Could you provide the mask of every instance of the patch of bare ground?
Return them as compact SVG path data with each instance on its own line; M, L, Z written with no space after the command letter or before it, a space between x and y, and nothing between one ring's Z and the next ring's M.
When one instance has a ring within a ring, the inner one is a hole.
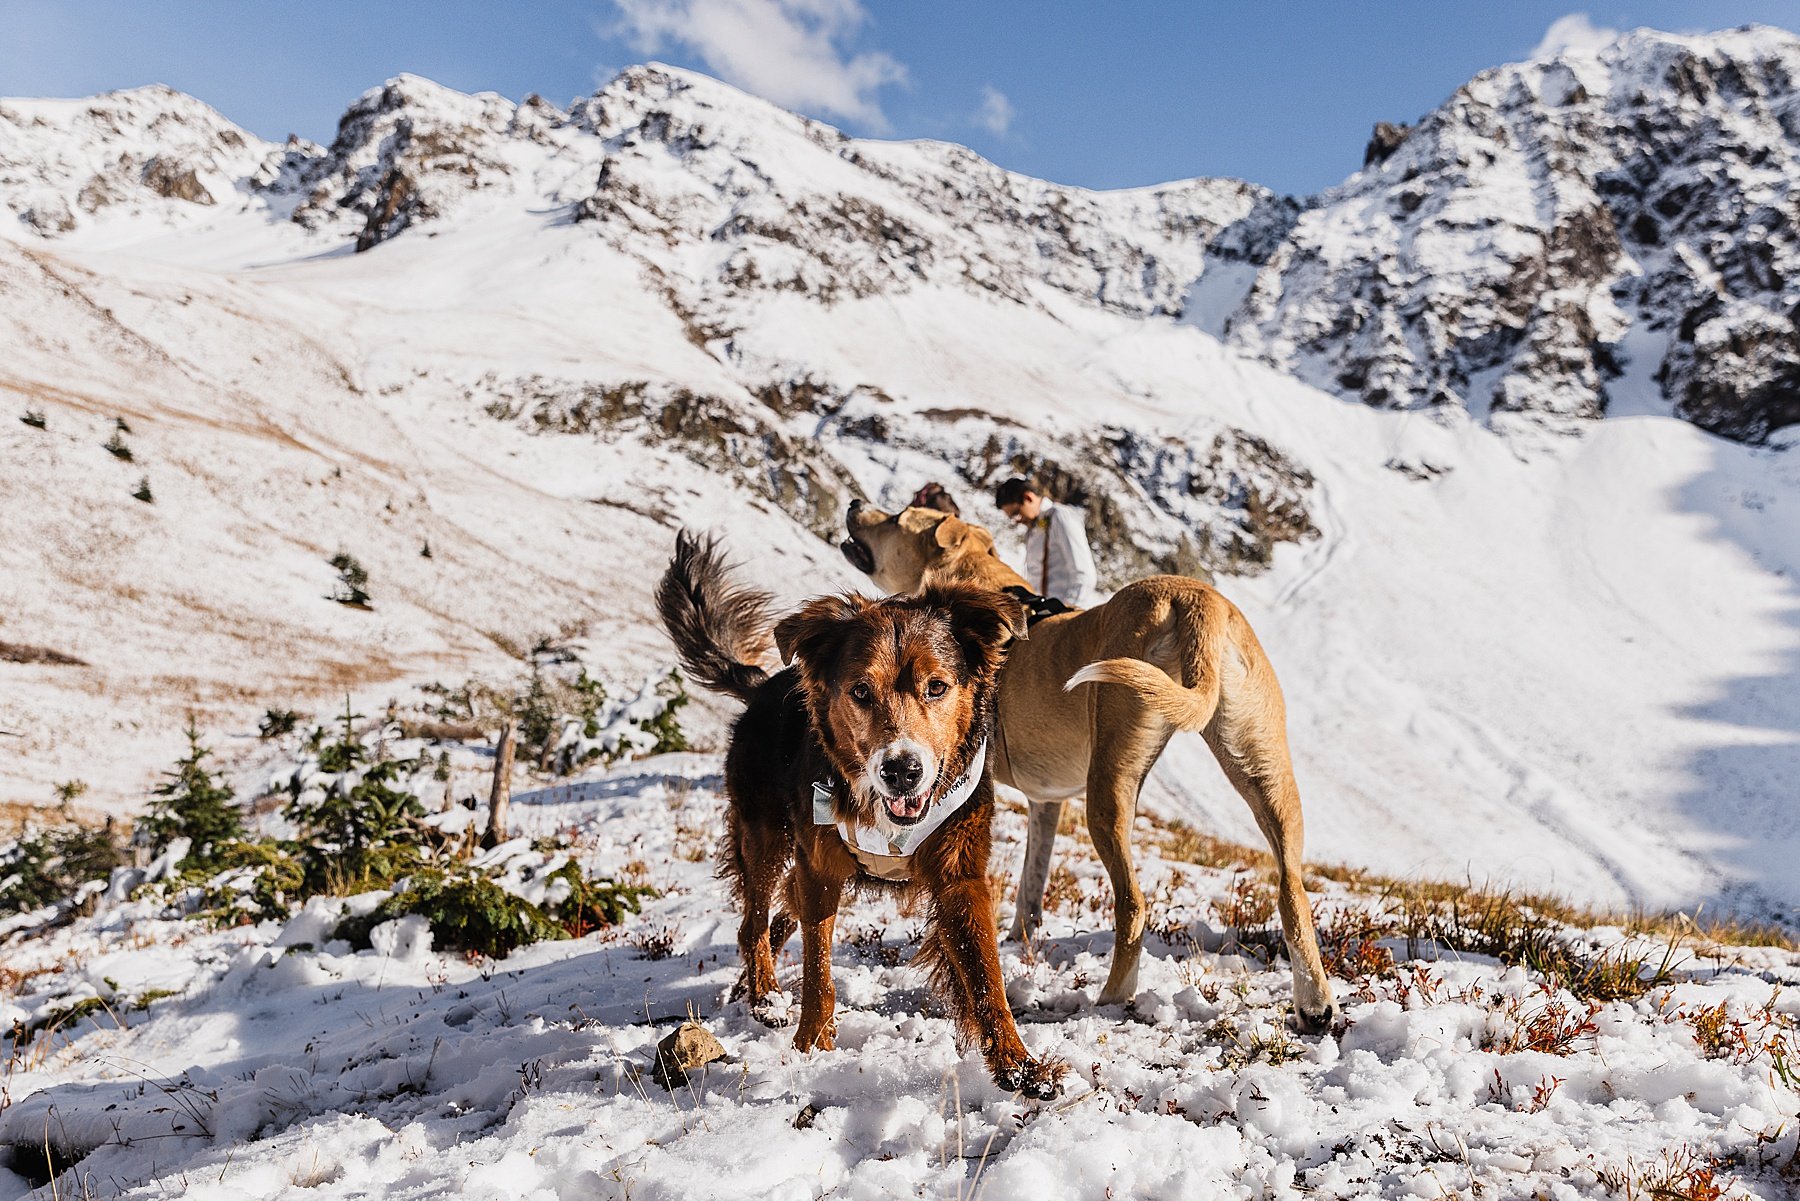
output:
M75 656L46 647L0 640L0 661L22 664L43 664L65 666L89 666L85 661Z

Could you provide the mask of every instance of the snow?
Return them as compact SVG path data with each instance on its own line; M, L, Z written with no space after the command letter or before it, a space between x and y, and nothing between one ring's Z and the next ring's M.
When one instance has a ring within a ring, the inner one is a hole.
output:
M9 950L9 966L47 997L106 996L109 1008L65 1027L11 1069L0 1131L17 1167L44 1140L80 1161L57 1182L61 1193L244 1198L287 1195L425 1197L944 1195L1331 1197L1439 1195L1476 1186L1502 1197L1605 1195L1594 1174L1681 1150L1730 1161L1739 1196L1779 1197L1787 1186L1773 1165L1792 1160L1799 1093L1765 1053L1708 1058L1687 1016L1714 1007L1800 1051L1800 956L1774 951L1677 951L1679 982L1590 1009L1526 972L1473 957L1415 961L1342 994L1348 1026L1315 1040L1283 1033L1289 976L1244 955L1202 950L1237 875L1160 859L1143 818L1138 843L1155 929L1132 1008L1092 1006L1110 946L1110 908L1090 852L1065 845L1065 863L1089 883L1051 910L1039 945L1002 945L1010 997L1033 1052L1064 1056L1073 1066L1064 1098L1039 1106L996 1093L976 1052L956 1049L949 1023L905 960L919 921L874 895L847 900L834 959L841 1027L836 1051L797 1055L788 1030L765 1028L726 996L738 967L725 887L686 841L720 831L719 757L672 754L514 798L522 834L574 829L586 868L616 875L634 860L664 892L621 928L523 949L497 964L437 953L416 917L379 927L367 952L329 941L318 901L293 920L212 932L131 901ZM649 1079L655 1040L692 1013L723 1041L728 1055L670 1094ZM1519 1029L1566 1005L1569 1053L1509 1048ZM1001 812L996 868L1016 872L1024 815ZM1321 912L1370 903L1327 884ZM673 956L645 959L643 934L669 933ZM796 942L781 959L784 987L796 981ZM25 1196L29 1182L2 1175L0 1196ZM134 1009L152 987L174 992Z
M72 227L0 231L0 393L48 419L42 431L0 415L0 641L72 654L82 664L0 663L0 801L45 805L55 783L84 780L90 812L138 811L193 713L245 799L262 795L281 754L252 735L265 708L374 713L426 683L516 686L539 642L573 649L628 717L671 661L649 598L679 526L712 530L778 603L863 584L827 539L851 494L893 506L936 477L1018 557L1018 540L973 484L993 447L1091 464L1139 551L1238 528L1244 505L1190 487L1214 446L1224 486L1300 502L1319 534L1276 544L1266 571L1219 575L1281 673L1313 862L1551 892L1592 904L1784 918L1800 912L1792 781L1800 776L1800 467L1789 450L1722 441L1673 416L1655 383L1670 331L1615 323L1603 296L1576 297L1621 347L1605 420L1558 424L1508 410L1499 366L1475 373L1463 405L1382 412L1333 396L1328 362L1299 355L1317 308L1261 328L1279 289L1326 288L1333 260L1254 269L1209 247L1267 219L1270 196L1233 180L1094 194L1013 176L956 146L855 141L682 71L638 67L567 112L398 79L358 102L369 121L332 148L221 141L224 119L187 98L149 90L78 102L0 102L0 200L14 213L66 202ZM1280 1045L1287 976L1235 951L1212 924L1233 877L1138 851L1159 920L1134 1011L1091 1007L1110 949L1110 910L1081 837L1061 852L1085 899L1053 917L1043 946L1004 952L1026 1042L1075 1065L1068 1097L1038 1110L997 1095L899 959L919 918L859 900L839 948L840 1050L807 1058L724 1000L736 968L731 902L709 874L727 704L700 696L683 716L700 752L619 766L515 799L532 833L577 828L586 865L615 874L637 861L667 893L622 929L478 964L438 952L415 923L382 927L373 952L330 941L339 903L318 901L285 922L212 933L112 892L102 913L8 947L10 983L4 1017L45 1018L85 996L108 1002L9 1069L0 1141L94 1147L78 1169L96 1190L221 1195L810 1195L1279 1196L1600 1196L1596 1173L1692 1153L1728 1159L1748 1194L1781 1197L1799 1100L1768 1058L1706 1058L1684 1016L1721 1003L1746 1022L1799 972L1791 955L1747 948L1686 963L1678 983L1597 1010L1569 1056L1493 1048L1524 1017L1575 1002L1523 970L1423 946L1401 976L1346 995L1349 1027L1282 1062L1239 1062L1244 1047ZM1544 226L1529 176L1503 163L1472 193L1430 193L1414 229L1350 184L1296 228L1348 262L1406 237L1438 296L1474 288L1530 249ZM1249 844L1260 837L1199 739L1176 738L1145 786L1146 811ZM433 179L433 212L354 254L383 171L425 169L390 135L402 117L465 146L474 174ZM640 1078L657 1036L693 1006L732 1056L674 1097ZM210 206L146 190L141 166L159 147L235 181ZM116 203L87 212L76 201L102 156L89 108L130 145ZM369 568L372 610L332 603L337 550ZM510 848L497 868L527 895L557 866ZM1584 57L1544 86L1631 87ZM1021 821L1002 816L996 869L1016 874ZM641 753L625 725L569 747ZM1118 466L1110 438L1148 448L1149 466ZM123 417L132 463L101 449ZM1369 903L1323 884L1319 910ZM472 792L477 771L459 762L446 794ZM672 959L641 956L659 931L674 937Z

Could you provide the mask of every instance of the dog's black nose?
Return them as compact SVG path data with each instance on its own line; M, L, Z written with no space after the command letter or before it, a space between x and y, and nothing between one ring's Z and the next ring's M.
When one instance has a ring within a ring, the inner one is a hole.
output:
M879 770L882 781L892 794L902 796L911 795L916 789L923 777L923 765L915 754L907 753L884 759Z
M848 515L853 518L863 506L864 502L861 498L853 498L850 502L848 508Z

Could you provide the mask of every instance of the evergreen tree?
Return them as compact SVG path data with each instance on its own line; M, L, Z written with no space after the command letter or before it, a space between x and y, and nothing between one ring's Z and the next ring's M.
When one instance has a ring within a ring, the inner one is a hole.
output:
M527 689L517 706L518 731L522 744L536 753L541 753L558 730L558 713L538 667L534 662Z
M340 551L327 562L339 572L339 588L331 598L341 604L349 606L368 608L370 598L367 590L368 574L359 562L347 552Z
M234 793L202 765L210 752L200 744L200 733L191 717L184 734L188 741L188 752L167 775L167 782L157 787L142 824L158 849L180 836L192 840L186 863L210 863L226 844L242 838L245 832L241 812L233 802Z
M303 853L311 880L318 886L347 886L367 883L413 861L401 845L413 820L424 815L424 808L415 796L399 787L400 774L413 766L410 761L386 760L370 763L368 753L354 732L355 715L347 697L340 739L319 748L319 769L336 777L317 800L296 798L288 807L285 815L298 826L307 845Z
M678 670L671 670L668 677L658 685L657 694L666 700L665 707L655 716L638 722L641 728L655 736L656 742L649 753L656 754L689 751L690 745L679 723L678 713L690 700Z

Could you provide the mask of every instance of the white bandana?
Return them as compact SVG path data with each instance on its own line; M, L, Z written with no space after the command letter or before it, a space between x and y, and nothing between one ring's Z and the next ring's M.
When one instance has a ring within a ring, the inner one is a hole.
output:
M954 812L964 805L977 788L985 762L988 742L984 739L964 772L930 811L915 825L898 828L891 836L873 824L854 824L836 817L832 801L833 789L820 781L813 784L814 822L818 825L836 825L843 840L852 849L879 856L906 857L929 835L943 825Z

